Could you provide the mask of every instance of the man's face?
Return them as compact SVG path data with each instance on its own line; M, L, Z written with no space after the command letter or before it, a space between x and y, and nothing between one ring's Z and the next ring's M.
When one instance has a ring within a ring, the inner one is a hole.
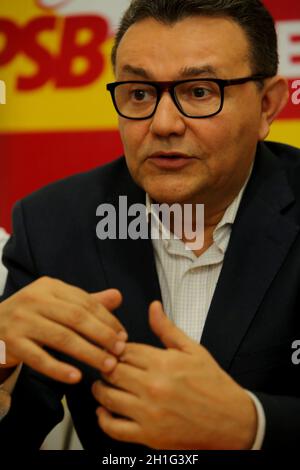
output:
M162 96L154 117L141 121L134 121L119 117L119 126L129 170L133 178L155 201L171 203L176 202L186 203L191 202L219 204L237 193L247 177L255 152L257 142L261 137L261 124L262 102L261 93L253 81L245 84L225 88L225 100L223 109L219 115L203 119L194 119L183 116L172 101L171 96L166 92ZM130 80L170 81L192 78L217 78L228 79L244 77L252 74L249 57L249 45L244 32L237 24L226 18L192 17L181 21L172 26L168 26L151 19L144 20L130 27L122 39L117 52L116 69L116 77L117 81ZM185 158L175 161L151 157L161 152L169 154L176 153L184 154ZM187 74L187 69L199 69L198 74Z

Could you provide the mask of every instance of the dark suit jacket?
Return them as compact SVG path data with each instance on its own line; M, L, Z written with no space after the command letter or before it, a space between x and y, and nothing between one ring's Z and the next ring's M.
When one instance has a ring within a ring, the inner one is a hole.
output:
M298 447L300 438L300 367L292 363L292 342L300 337L300 235L300 150L285 145L270 143L259 143L253 172L243 197L232 232L221 273L209 311L201 342L212 354L218 362L239 384L257 394L264 407L267 426L263 448ZM113 287L120 289L125 299L116 314L127 330L131 341L162 346L148 327L148 308L150 301L161 298L151 241L147 240L113 240L99 241L96 236L96 207L103 202L118 203L119 195L128 195L128 204L145 202L145 194L131 179L123 157L100 168L50 185L18 203L14 211L14 234L5 249L4 260L9 272L5 293L5 298L42 275L57 278L91 292ZM130 445L111 440L98 427L95 412L96 404L91 393L91 384L100 376L97 371L80 363L84 379L77 385L70 386L58 383L24 367L13 395L11 411L0 423L0 441L3 446L15 445L19 448L39 448L48 432L62 419L63 411L61 399L65 393L80 440L85 449L95 450L116 448L130 450ZM68 360L77 365L74 359Z

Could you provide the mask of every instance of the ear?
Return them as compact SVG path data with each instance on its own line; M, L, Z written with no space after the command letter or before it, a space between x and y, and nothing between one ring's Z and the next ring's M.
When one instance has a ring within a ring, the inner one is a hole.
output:
M289 90L288 81L284 77L278 76L266 80L266 83L262 92L262 100L261 119L258 137L259 140L264 140L270 132L270 127L272 123L279 113L280 113L287 103L289 98Z

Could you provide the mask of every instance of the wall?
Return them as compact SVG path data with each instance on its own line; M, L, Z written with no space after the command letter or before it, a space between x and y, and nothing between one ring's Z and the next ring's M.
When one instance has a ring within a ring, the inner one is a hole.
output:
M85 170L111 160L123 152L117 129L117 119L108 94L105 89L105 84L114 80L109 58L114 30L121 13L128 4L128 0L0 0L0 79L6 83L6 104L0 104L0 224L9 230L12 204L18 199L47 183L70 174ZM279 0L265 0L277 21L281 59L280 71L289 78L291 97L289 104L273 126L270 138L300 147L300 4L297 0Z

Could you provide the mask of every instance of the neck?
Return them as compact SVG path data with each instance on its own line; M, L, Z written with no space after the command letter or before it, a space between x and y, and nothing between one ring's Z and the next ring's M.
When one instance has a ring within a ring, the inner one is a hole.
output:
M223 187L221 192L216 190L212 193L209 189L206 194L199 195L191 200L187 200L179 203L181 207L181 213L183 217L180 218L180 225L176 224L172 216L169 221L170 225L167 228L181 239L185 244L190 245L193 252L199 256L209 248L213 243L213 234L217 226L222 219L227 209L238 195L249 177L250 167L249 167L239 181L235 181L234 185L232 181L228 181L227 188Z
M197 240L201 241L200 246L193 249L194 255L199 256L207 250L213 243L213 234L217 226L222 219L228 207L232 201L228 205L216 211L207 213L205 206L204 211L204 224L200 225L197 220L197 216L195 214L192 221L192 233L197 234L194 237L186 236L186 230L182 229L182 241L188 245L192 242L192 246L199 245L195 243ZM199 228L203 232L203 237L199 232Z

